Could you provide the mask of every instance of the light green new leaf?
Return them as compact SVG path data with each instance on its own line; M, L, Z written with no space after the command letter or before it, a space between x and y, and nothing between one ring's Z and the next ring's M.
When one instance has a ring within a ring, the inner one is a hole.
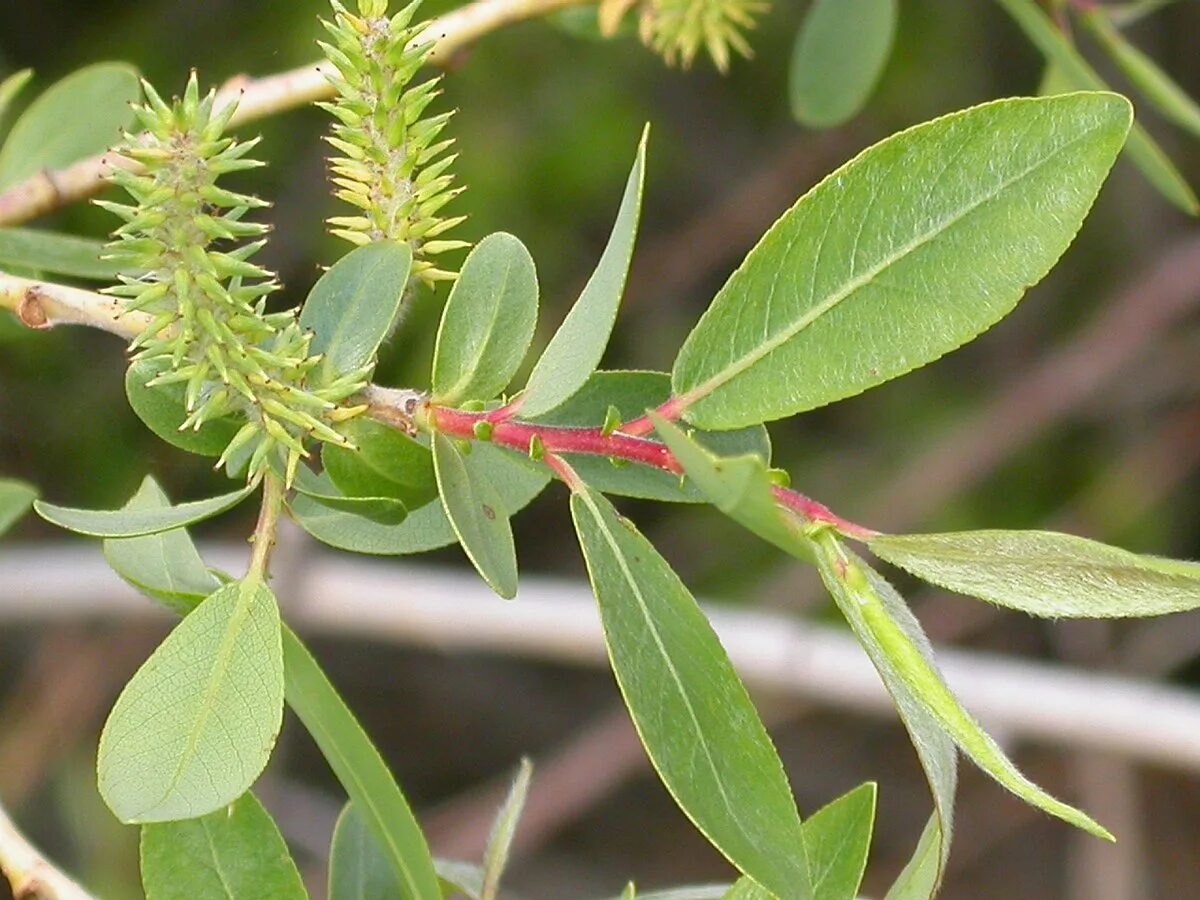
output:
M485 582L501 597L510 599L516 595L518 578L517 561L508 513L495 486L481 475L468 456L464 456L451 438L438 433L433 436L432 445L435 470L443 507L464 551Z
M1112 840L1110 833L1082 812L1052 797L1021 774L996 743L963 708L934 665L928 646L917 640L916 624L903 601L886 581L840 543L832 533L824 533L817 539L818 565L822 578L864 646L875 648L906 686L913 699L931 715L962 750L986 772L1024 801L1096 836Z
M101 794L118 819L127 823L170 821L201 816L225 806L247 791L266 765L282 722L284 683L279 611L273 593L260 582L231 582L217 590L179 624L124 687L101 734L97 766Z
M498 896L500 881L506 867L510 851L529 790L533 769L532 764L527 758L523 758L510 790L495 819L484 855L484 878L480 900L494 900Z
M1136 88L1166 117L1195 136L1200 138L1200 105L1185 91L1150 57L1127 40L1112 23L1106 11L1098 8L1084 14L1083 20Z
M1031 0L997 0L1015 21L1046 59L1058 66L1062 74L1076 89L1094 91L1110 90L1108 85L1062 33L1041 7ZM1169 201L1185 212L1194 215L1200 210L1200 202L1191 188L1159 145L1139 123L1133 123L1127 147L1130 158L1150 183Z
M318 382L330 382L373 364L379 347L387 336L398 314L412 264L412 249L406 244L393 241L379 241L354 250L342 258L320 278L306 299L299 319L301 326L312 331L314 335L310 350L314 354L323 354L324 358L315 376Z
M572 496L570 507L600 611L613 671L647 753L671 795L704 835L740 870L784 900L812 897L799 816L782 765L751 701L710 624L682 582L651 544L599 494L587 489Z
M581 389L599 364L608 343L625 287L637 235L643 190L646 148L649 130L648 125L643 134L610 237L597 266L578 299L536 363L520 399L522 415L534 417L555 409Z
M104 249L104 244L93 240L41 230L17 228L0 228L0 266L15 266L44 273L115 282L117 267L99 258Z
M790 63L789 94L792 114L800 123L816 128L828 128L845 122L859 111L872 93L890 55L897 19L897 0L816 0L809 9L795 43Z
M321 498L297 496L288 503L294 518L311 536L335 548L352 552L380 555L400 555L420 553L454 544L458 538L440 502L429 503L414 511L399 525L387 525L355 515L345 502L330 504ZM550 475L546 467L533 464L527 458L488 444L473 445L469 459L472 469L480 479L494 485L504 508L515 514L531 502L549 483Z
M441 900L440 884L427 843L404 795L378 752L307 649L291 630L284 627L283 639L287 702L301 720L347 793L358 815L362 817L403 889L387 897L403 896L406 900Z
M658 407L670 398L670 377L664 373L641 371L599 371L592 374L581 389L552 412L535 420L541 424L594 427L602 425L611 406L624 423L645 415L646 410ZM584 481L600 492L670 502L705 503L705 495L696 485L671 473L639 465L614 465L608 458L578 454L571 457L571 465ZM736 431L712 432L695 432L692 436L694 440L712 452L722 456L753 454L768 462L771 455L770 439L764 426L754 426Z
M28 68L13 73L0 82L0 126L4 123L9 108L15 98L28 83L33 75L33 70Z
M220 582L205 565L186 531L181 528L140 537L104 540L103 549L110 566L126 582L181 615L185 615L220 586ZM122 509L129 511L161 510L170 508L170 501L152 477L147 476L138 490Z
M955 592L975 596L995 604L1046 617L1141 617L1186 611L1200 607L1200 564L1140 555L1080 537L1055 532L990 530L952 533L880 536L867 544L873 553L925 580Z
M1057 97L997 101L922 124L878 143L824 180L775 223L718 294L680 351L672 375L675 392L691 402L685 417L699 427L728 430L813 409L860 392L930 362L970 340L1011 311L1028 286L1042 279L1073 239L1123 143L1132 116L1127 100L1112 94L1077 94Z
M185 384L178 383L148 387L147 383L167 368L165 361L137 360L126 371L125 382L126 394L131 407L144 424L156 435L168 443L183 450L205 456L219 457L244 423L232 417L215 419L205 423L197 430L190 429L180 430L188 415L185 408Z
M28 484L12 479L0 479L0 536L8 531L32 506L38 495L37 490Z
M876 784L868 782L829 803L807 819L803 828L805 849L808 857L815 898L819 900L855 900L865 871L873 831L876 801Z
M937 894L943 872L945 851L948 847L948 840L944 842L938 816L934 814L928 820L912 856L885 896L884 900L929 900Z
M435 858L434 863L438 876L442 883L444 897L460 900L464 897L468 900L481 900L483 887L483 869L475 864L452 859Z
M207 499L158 508L103 510L92 510L63 507L41 501L34 502L35 509L45 520L71 531L96 537L117 538L129 538L148 535L188 526L213 517L235 506L243 500L256 488L258 484L250 484L239 490Z
M395 498L375 496L348 496L342 493L325 472L317 474L304 467L299 467L293 486L297 493L309 498L324 506L367 519L383 525L392 526L400 524L408 517L409 511L406 505Z
M322 450L322 461L326 472L342 493L352 497L389 497L402 502L410 509L416 509L437 498L437 488L430 449L397 429L369 419L360 417L344 424L340 430L358 448L354 450L326 443Z
M247 793L229 806L197 819L142 826L140 851L142 879L147 900L196 900L200 898L222 898L226 900L305 900L308 896L296 866L275 823L253 794Z
M15 122L0 152L0 190L7 188L45 169L60 169L88 157L102 153L120 140L121 130L129 126L133 119L131 104L139 97L138 73L134 68L124 63L103 62L84 67L68 75L51 86L32 103Z
M515 236L501 232L487 236L475 246L466 259L445 306L436 340L432 377L433 396L439 403L450 404L465 400L490 400L506 388L522 361L533 337L538 311L538 286L535 265L528 251Z

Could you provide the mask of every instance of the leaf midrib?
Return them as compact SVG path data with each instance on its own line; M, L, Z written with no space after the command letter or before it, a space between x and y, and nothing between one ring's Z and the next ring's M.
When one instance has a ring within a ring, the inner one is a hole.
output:
M985 205L996 199L1002 192L1036 172L1055 158L1090 136L1102 126L1098 126L1082 133L1038 161L1002 183L973 202L908 243L863 274L847 281L842 289L831 294L819 304L811 308L791 325L732 362L712 377L685 394L692 403L699 401L758 363L781 346L794 338L819 318L872 282L882 273L946 232Z

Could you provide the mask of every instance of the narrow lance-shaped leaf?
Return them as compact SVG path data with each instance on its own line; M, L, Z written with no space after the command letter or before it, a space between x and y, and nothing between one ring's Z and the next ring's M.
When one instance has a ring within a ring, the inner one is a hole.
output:
M701 428L734 428L810 410L860 392L930 362L969 341L1010 312L1027 288L1045 275L1071 242L1122 146L1132 116L1127 100L1112 94L1079 94L1056 97L996 101L920 125L880 142L825 179L774 224L718 294L681 349L673 370L673 389L689 406L684 417Z
M533 768L528 758L522 760L516 776L493 824L484 857L484 878L480 900L494 900L498 896L500 881L506 867L510 850L512 845L529 790Z
M572 495L571 510L598 603L613 670L645 749L671 795L700 830L736 867L783 900L812 897L800 820L782 765L748 695L708 621L682 582L651 544L600 495L586 488Z
M384 854L362 815L351 804L347 804L339 815L334 829L329 858L328 887L328 900L391 900L404 895L397 873Z
M46 231L20 228L0 228L0 266L19 266L27 270L99 280L115 280L117 267L99 258L105 247L101 242L75 236Z
M1015 21L1047 60L1059 66L1062 76L1068 79L1076 89L1101 91L1110 89L1108 85L1059 30L1047 14L1032 0L997 0ZM1192 189L1159 145L1139 123L1133 123L1128 142L1128 151L1131 159L1145 177L1166 199L1188 214L1195 215L1200 209L1200 203Z
M868 544L873 553L927 581L953 591L1040 616L1093 618L1153 616L1200 608L1200 564L1140 555L1084 538L1054 532L993 530L938 534L882 535Z
M1195 136L1200 138L1200 105L1185 91L1150 57L1127 40L1113 24L1105 10L1094 9L1084 14L1083 19L1130 81L1163 115Z
M927 647L915 640L912 629L901 626L900 611L908 609L891 586L860 559L843 546L832 533L822 533L817 541L818 565L822 578L863 642L876 647L907 685L913 696L968 756L1002 785L1027 802L1096 836L1112 840L1110 833L1082 812L1052 797L1021 774L996 743L963 708L934 665Z
M404 795L378 752L309 652L291 630L285 627L283 633L287 701L306 727L378 843L386 859L399 879L405 900L441 900L440 884L427 843Z
M857 113L869 98L889 57L896 27L897 0L817 0L809 7L795 43L790 64L789 93L792 114L800 123L817 128L828 128L845 122Z
M445 512L465 552L475 568L493 590L502 597L510 599L516 595L518 578L517 562L509 516L495 487L478 473L451 438L439 433L433 435L432 446L436 476Z
M13 73L0 82L0 127L4 124L10 106L15 98L28 83L33 75L33 69L26 68Z
M606 349L624 291L638 231L644 182L645 158L649 129L648 125L643 134L610 237L597 266L571 310L535 365L520 400L522 414L529 417L537 416L555 409L579 390L598 366Z
M944 856L950 843L944 838L939 817L935 812L927 822L911 857L885 896L884 900L931 900L938 891L944 870L945 860Z
M59 169L90 156L102 153L118 139L120 130L132 123L133 115L131 105L139 96L138 76L134 68L124 63L102 62L79 69L55 83L39 96L17 119L0 151L0 191L46 169Z
M139 590L181 615L189 612L201 601L220 587L220 582L205 565L186 531L181 528L140 537L105 540L103 550L110 565L119 576ZM168 498L153 478L147 476L138 490L122 509L128 511L162 510L171 507Z
M144 826L141 835L141 867L143 884L147 900L194 900L198 898L225 898L229 900L303 900L308 896L296 866L275 823L253 794L246 793L229 806L199 818Z
M827 804L807 819L804 824L804 840L816 900L855 900L865 871L874 825L876 798L876 784L868 782Z
M387 526L396 526L407 518L409 511L407 506L394 498L375 496L345 496L332 481L327 472L317 474L303 466L298 471L293 486L297 493L311 499L324 506Z
M237 505L256 489L257 484L250 484L236 491L204 500L189 502L167 507L140 509L92 510L63 507L41 501L35 502L35 510L46 520L68 530L91 536L111 538L126 538L143 536L188 526L215 516Z
M329 269L316 283L305 302L300 317L300 325L314 333L310 350L314 355L323 354L324 358L315 377L321 381L329 382L373 364L379 347L387 336L398 314L412 264L412 253L408 244L392 241L379 241L350 252Z
M38 495L36 489L29 485L13 479L0 479L0 536L6 532L30 509Z
M259 581L234 582L217 590L178 625L131 679L116 702L101 735L97 766L101 796L121 821L144 823L200 817L232 802L251 786L267 763L282 721L284 687L279 610L273 593Z
M528 251L516 237L503 232L490 235L478 243L469 254L447 300L436 339L432 378L433 396L438 402L448 404L464 400L488 400L498 395L508 385L524 357L532 339L537 320L538 288L535 265Z

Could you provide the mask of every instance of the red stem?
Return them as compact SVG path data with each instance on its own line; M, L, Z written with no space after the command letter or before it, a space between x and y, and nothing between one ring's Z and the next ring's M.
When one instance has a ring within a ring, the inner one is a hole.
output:
M554 426L507 420L496 422L494 413L465 411L430 405L421 413L433 428L451 437L468 440L484 439L475 429L483 422L482 432L490 427L490 442L527 454L536 438L544 452L557 463L557 454L580 454L601 456L637 463L681 475L684 469L668 448L659 442L619 431L606 435L598 428ZM861 540L868 540L880 534L838 516L822 504L790 489L777 486L772 489L778 503L807 521L828 525L845 535ZM564 477L560 466L551 464L557 475Z

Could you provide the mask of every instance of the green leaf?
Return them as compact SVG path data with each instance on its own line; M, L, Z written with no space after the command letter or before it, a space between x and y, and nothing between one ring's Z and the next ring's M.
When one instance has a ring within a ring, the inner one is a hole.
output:
M533 768L528 758L523 758L510 790L495 819L484 855L484 878L480 900L494 900L498 896L500 881L506 867L510 850L529 791Z
M876 784L868 782L829 803L806 820L803 827L804 839L815 895L819 900L855 900L865 871L874 824L876 801Z
M589 490L572 495L571 510L599 607L613 670L647 753L672 796L705 836L739 869L784 900L813 896L802 846L801 823L782 765L749 697L712 628L687 589L652 545L599 494Z
M1050 617L1140 617L1179 612L1200 607L1200 564L1140 555L1083 538L1054 532L993 530L954 533L880 536L867 544L873 553L923 579L947 589L1035 615Z
M83 159L102 153L119 140L121 130L129 126L134 118L131 105L139 96L138 74L134 68L124 63L102 62L79 69L53 84L33 102L15 122L0 152L0 190L10 187L45 169L60 169Z
M441 900L441 889L427 843L403 794L378 752L309 652L291 630L284 627L283 641L288 703L303 723L347 793L358 814L362 816L387 860L400 880L403 891L390 897L402 896L409 900Z
M202 425L199 430L180 430L188 415L185 408L185 384L179 383L146 387L147 383L167 368L166 361L139 360L132 363L126 372L125 381L126 394L131 407L144 424L156 435L168 443L183 450L205 456L219 457L245 422L229 417L212 420Z
M444 896L457 898L460 894L470 900L481 900L483 885L483 869L477 865L463 861L435 858L434 862L436 870L443 887Z
M140 537L104 540L103 550L110 566L123 579L142 592L183 616L219 587L220 582L204 563L185 529L176 529ZM138 490L122 509L134 512L170 509L170 503L165 494L152 477L147 476Z
M1112 840L1110 833L1082 812L1052 797L1021 774L996 743L963 708L934 665L928 647L916 638L915 623L900 597L886 581L840 543L832 533L823 533L817 541L818 565L823 579L862 642L877 648L907 685L913 696L968 756L1001 784L1026 802L1096 836ZM902 617L910 619L909 627L904 627Z
M327 473L316 474L304 467L299 467L293 486L298 493L326 507L367 519L386 526L395 526L405 521L409 513L408 507L400 501L389 497L373 497L345 496L332 481Z
M0 479L0 535L4 534L30 509L38 495L37 490L31 486L13 479Z
M728 891L721 895L722 900L772 900L774 895L759 886L748 878L742 878L728 889Z
M789 88L792 114L800 123L816 128L829 128L849 120L862 108L873 91L890 55L897 19L897 0L816 0L809 9L795 43L790 63Z
M1124 73L1129 80L1161 114L1195 136L1200 138L1200 105L1185 91L1150 57L1128 41L1112 23L1104 10L1094 9L1083 14L1083 20Z
M685 418L700 427L728 429L784 417L846 398L932 361L975 337L1011 311L1026 289L1044 276L1072 240L1123 143L1131 119L1128 102L1112 94L1079 94L1060 97L997 101L913 127L874 146L817 185L773 226L728 281L682 347L673 370L674 391L690 403Z
M381 850L378 842L370 831L365 820L351 804L347 804L339 816L334 830L330 855L328 892L329 900L393 900L404 895L398 875Z
M1107 84L1059 30L1049 16L1031 0L997 0L1005 9L1047 60L1059 66L1062 75L1078 89L1103 91L1109 89ZM1129 135L1127 148L1130 158L1148 181L1168 200L1183 211L1193 215L1200 211L1200 202L1193 191L1159 145L1140 124L1134 123Z
M312 331L314 336L309 352L325 356L314 376L317 383L329 383L373 364L379 347L388 335L398 314L412 264L412 253L408 244L391 241L378 241L354 250L342 258L320 278L306 299L299 320L301 326Z
M539 358L520 397L520 408L523 416L534 417L555 409L583 387L600 362L608 343L625 287L637 235L643 190L646 148L649 131L648 125L643 133L611 234L597 266L575 304Z
M179 624L125 686L102 731L97 763L100 792L116 816L125 823L169 821L201 816L227 805L248 790L267 763L282 721L284 686L279 611L274 595L263 583L250 581L230 583L218 589Z
M662 404L670 398L670 378L664 373L641 371L600 371L592 374L582 388L553 412L534 420L541 424L596 427L604 423L609 406L614 408L622 421L629 421ZM615 465L607 458L584 455L572 455L570 464L584 481L600 492L670 502L704 503L706 497L696 486L671 473L637 465ZM769 436L761 425L725 432L694 432L693 439L718 455L754 454L769 462L771 451Z
M139 509L91 510L63 507L41 501L34 502L35 509L44 519L65 529L90 536L113 538L129 538L148 535L188 526L213 517L235 506L247 497L258 485L250 484L236 491L204 500L189 502L167 507Z
M538 304L538 286L535 265L528 251L516 237L502 232L490 235L478 243L469 254L447 300L436 339L432 379L433 394L438 403L451 404L465 400L488 400L498 395L508 385L524 357L532 339L536 323Z
M437 498L437 487L430 450L401 431L370 419L359 417L344 424L340 430L358 449L349 449L330 444L323 445L322 460L325 470L343 494L354 497L389 497L402 502L410 509L415 509Z
M9 108L15 98L28 83L33 75L33 69L27 68L13 73L0 82L0 125L4 122Z
M395 526L383 525L303 496L296 496L288 504L296 521L314 538L341 550L378 555L398 555L420 553L458 543L458 539L441 503L431 503L411 512L404 522ZM548 484L551 476L545 466L535 465L526 458L494 446L480 443L473 446L470 458L472 469L484 480L494 485L505 508L515 514L531 502Z
M479 573L492 589L503 598L510 599L516 595L518 576L516 555L508 513L497 490L459 450L452 439L437 432L432 441L434 465L443 506L447 516L466 554Z
M100 242L65 234L21 228L0 228L0 265L16 266L45 273L108 281L114 280L118 268L99 258L105 246Z
M147 900L195 900L199 898L227 898L231 900L300 900L308 896L296 866L275 823L253 794L246 793L226 809L220 809L201 818L143 826L141 834L141 872Z
M928 820L912 856L885 896L884 900L930 900L935 896L940 885L944 863L944 853L949 841L943 841L938 815L934 814Z

